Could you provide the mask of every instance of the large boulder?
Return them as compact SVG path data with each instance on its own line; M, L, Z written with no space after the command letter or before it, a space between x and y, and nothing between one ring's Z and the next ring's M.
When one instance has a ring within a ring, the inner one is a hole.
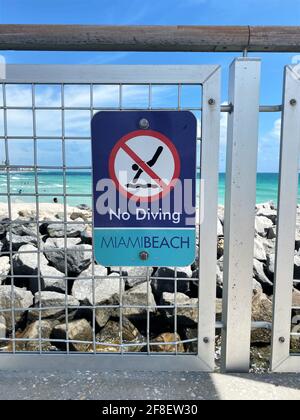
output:
M110 320L96 337L96 342L100 344L96 344L96 351L100 353L105 352L116 353L121 352L121 338L120 323L112 320ZM136 327L124 316L122 319L122 344L124 345L123 350L125 352L139 352L143 348L144 338L140 333Z
M260 283L262 287L264 292L268 295L272 295L273 293L273 284L269 279L265 273L264 268L264 264L260 261L259 261L255 259L253 261L253 273L256 280Z
M11 232L16 235L19 236L26 236L37 237L38 231L38 229L37 224L32 222L28 222L28 220L24 218L20 218L15 220L14 220L11 225Z
M2 256L1 258L0 256L0 285L2 284L8 275L10 271L10 258L6 256Z
M256 216L255 219L255 230L257 233L258 234L263 237L267 236L268 230L273 226L273 222L268 218L264 216Z
M190 267L184 268L178 268L176 273L175 269L171 267L159 267L153 276L152 285L153 291L155 295L160 297L164 292L175 293L175 278L184 280L177 280L177 291L182 293L186 293L190 291L191 285L191 281L186 280L184 279L189 279L192 277L193 273Z
M277 212L274 207L274 204L272 203L266 203L258 205L257 206L257 216L262 216L267 218L271 220L274 225L277 223Z
M65 273L65 269L67 269L67 273L69 277L76 277L89 267L92 261L92 246L85 244L78 244L79 239L72 240L73 238L67 239L67 250L64 249L65 242L64 238L55 238L57 239L48 238L44 246L44 253L50 263L60 272ZM65 265L65 255L66 257L66 268Z
M252 305L252 320L257 321L272 322L272 309L273 305L271 300L263 293L258 292L253 294ZM271 343L271 329L252 329L251 340L252 344L261 344L265 345Z
M30 318L33 319L39 318L39 313L41 313L41 318L54 318L58 316L66 311L66 304L68 309L72 309L72 307L79 307L80 305L79 301L72 296L68 295L66 299L65 294L54 292L48 291L44 291L40 293L38 291L35 295L35 306L36 310L32 309L30 312ZM42 308L40 310L38 308Z
M69 322L68 325L64 324L58 325L52 330L51 337L53 340L53 345L62 350L66 350L66 344L62 341L67 339L67 335L70 341L73 341L69 345L71 351L86 352L91 348L91 343L93 340L93 331L91 326L86 319L81 319ZM60 342L54 341L55 340L61 340Z
M163 333L156 337L152 342L155 343L150 346L152 352L156 352L175 353L176 351L176 344L172 344L174 343L178 343L177 346L177 352L180 353L184 353L185 351L183 343L181 343L181 338L177 332L176 334L167 332L168 333Z
M53 348L49 340L51 332L53 328L54 324L51 320L43 320L40 322L36 321L27 326L27 327L22 333L18 335L18 339L23 339L27 341L17 341L16 344L16 350L18 351L37 352L41 350L44 351L49 351ZM41 341L41 347L39 343L39 337L44 341ZM29 342L28 340L33 340Z
M147 281L147 274L151 275L152 273L152 269L147 267L126 267L127 276L126 281L126 286L130 288L131 288Z
M260 261L266 261L267 257L265 249L261 240L259 236L257 236L254 241L254 258Z
M80 275L74 282L72 290L72 295L81 302L86 305L94 306L94 304L98 306L102 305L107 306L111 305L118 306L120 302L120 291L124 292L125 288L124 281L117 273L113 273L107 276L107 269L104 267L96 265L94 274L96 275L93 281L92 276L92 269L91 267ZM102 327L106 324L110 317L116 313L116 308L96 308L96 319L99 326Z
M161 309L161 312L165 313L168 318L174 318L175 314L175 310L174 308L176 299L177 313L177 317L179 325L192 325L198 322L198 299L194 298L190 298L181 292L176 294L164 292L161 299L160 304L162 306L168 306L172 308Z
M15 275L24 276L24 281L28 284L28 288L35 294L39 289L39 282L38 275L40 275L40 286L41 290L47 289L48 290L58 290L65 291L65 286L64 275L53 267L49 266L48 261L42 253L38 256L38 249L32 245L25 245L20 248L19 253L13 256L13 267ZM53 277L55 278L48 278Z
M12 304L15 309L19 309L14 314L15 322L17 322L21 319L23 315L33 304L33 296L31 292L21 288L1 285L0 288L0 310L12 310ZM2 313L6 321L7 330L12 328L12 313L9 311Z
M48 234L51 238L64 238L66 233L67 238L75 238L80 237L83 231L85 230L86 226L82 223L68 223L65 225L62 223L51 223L53 224L49 224L47 228Z
M11 235L11 238L9 233L7 233L7 237L6 237L8 244L11 240L12 246L12 250L14 251L18 251L22 246L27 245L33 245L37 246L38 244L38 238L35 236L22 236L14 234Z
M123 315L130 317L136 317L140 318L147 315L147 307L149 304L149 312L152 313L156 312L156 303L152 291L150 284L148 289L147 283L142 283L130 289L123 294ZM137 306L132 308L124 308L124 306ZM148 292L149 294L149 303L148 300ZM145 306L143 307L136 307L138 306Z

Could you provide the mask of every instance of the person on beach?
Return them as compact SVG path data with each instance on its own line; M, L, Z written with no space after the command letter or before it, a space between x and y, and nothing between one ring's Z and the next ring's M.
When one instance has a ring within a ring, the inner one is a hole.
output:
M54 203L58 203L58 201L57 197L54 197L53 200Z

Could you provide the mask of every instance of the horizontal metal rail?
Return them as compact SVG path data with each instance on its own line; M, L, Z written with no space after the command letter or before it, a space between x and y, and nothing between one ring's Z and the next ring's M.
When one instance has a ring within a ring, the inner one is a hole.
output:
M21 25L1 24L0 29L0 50L71 51L171 51L212 52L235 52L239 51L260 52L300 52L300 26L294 26L129 26L63 25Z

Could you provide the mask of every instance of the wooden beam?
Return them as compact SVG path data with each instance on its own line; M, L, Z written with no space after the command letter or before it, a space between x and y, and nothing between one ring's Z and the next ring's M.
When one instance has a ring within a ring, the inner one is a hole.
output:
M250 52L300 52L300 27L286 27L274 26L270 27L242 26L98 26L76 25L0 25L0 50L64 51L183 51L206 52L238 52L246 49Z

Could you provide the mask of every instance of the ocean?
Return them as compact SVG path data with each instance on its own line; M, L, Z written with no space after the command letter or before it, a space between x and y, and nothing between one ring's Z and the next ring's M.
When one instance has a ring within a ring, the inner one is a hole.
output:
M91 194L91 172L66 172L66 193L71 195L67 197L67 205L74 205L84 204L91 205L91 197L87 196ZM57 197L58 201L63 203L63 197L61 196L64 192L64 178L62 172L52 171L42 171L38 173L38 191L40 195L39 202L52 202L54 197ZM19 172L10 174L10 191L13 195L11 197L12 202L35 202L35 177L33 172ZM259 173L257 176L257 203L262 203L268 201L272 201L277 204L278 182L278 174L274 173ZM7 202L7 175L3 173L0 176L0 202ZM225 190L225 174L221 173L219 177L219 204L224 204ZM300 188L297 201L300 202ZM72 198L72 194L77 196Z

